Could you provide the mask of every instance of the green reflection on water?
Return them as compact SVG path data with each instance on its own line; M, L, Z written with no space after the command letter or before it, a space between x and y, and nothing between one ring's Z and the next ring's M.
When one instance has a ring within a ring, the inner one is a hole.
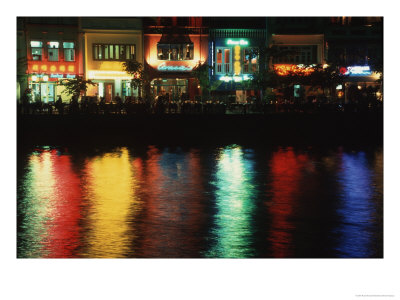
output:
M254 202L255 196L255 189L253 185L253 161L247 158L240 147L229 147L222 150L218 158L217 169L214 182L212 182L216 189L215 193L217 213L214 217L214 227L212 231L212 235L213 245L205 255L207 257L244 258L254 256L254 251L252 245L253 227L252 220L255 207Z
M50 152L45 152L39 156L34 154L30 158L27 172L22 185L24 187L19 196L20 200L18 204L18 217L20 220L20 229L18 232L18 243L17 256L27 258L42 257L47 254L46 246L48 234L48 223L51 219L51 202L54 201L55 193L55 182L53 174L53 168L51 156Z

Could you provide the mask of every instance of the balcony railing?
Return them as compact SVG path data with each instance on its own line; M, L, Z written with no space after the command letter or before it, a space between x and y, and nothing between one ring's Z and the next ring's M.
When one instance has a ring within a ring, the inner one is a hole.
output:
M266 38L266 30L264 29L210 29L210 36L217 38L221 37L242 38Z

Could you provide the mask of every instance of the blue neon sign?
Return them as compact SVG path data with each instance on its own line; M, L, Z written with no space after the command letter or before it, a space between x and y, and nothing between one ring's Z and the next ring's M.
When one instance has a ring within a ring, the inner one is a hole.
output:
M344 74L346 75L361 76L368 76L372 74L372 72L370 68L370 66L349 66L348 68L347 66L347 70Z

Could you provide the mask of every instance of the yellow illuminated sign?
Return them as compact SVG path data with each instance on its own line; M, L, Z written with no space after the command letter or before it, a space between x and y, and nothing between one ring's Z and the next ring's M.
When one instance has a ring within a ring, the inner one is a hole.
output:
M123 71L109 71L93 70L89 70L87 74L88 74L88 78L93 79L109 79L116 78L121 79L128 80L132 79L130 75Z
M234 73L235 75L239 75L241 71L240 58L240 46L238 45L237 44L234 48L234 61L235 59L234 66Z

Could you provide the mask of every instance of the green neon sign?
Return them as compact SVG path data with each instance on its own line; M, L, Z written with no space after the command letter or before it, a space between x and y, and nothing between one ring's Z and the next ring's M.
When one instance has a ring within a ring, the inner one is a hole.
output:
M249 45L249 43L247 39L227 39L226 42L227 45L236 45L245 46Z

